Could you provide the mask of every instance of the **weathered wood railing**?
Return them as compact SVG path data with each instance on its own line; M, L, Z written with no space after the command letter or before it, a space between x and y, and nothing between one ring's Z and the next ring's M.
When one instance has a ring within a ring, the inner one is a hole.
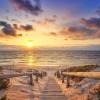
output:
M89 78L100 79L100 72L65 72L59 71L61 72L57 71L55 74L56 77L57 75L57 78L61 78L62 79L62 83L64 83L64 78L66 78L66 87L69 87L70 85L70 78L71 76L80 77Z
M5 79L17 77L24 76L29 76L30 78L30 84L33 85L34 85L33 82L33 77L31 76L35 75L36 77L36 81L38 81L38 77L44 78L42 77L46 76L46 72L40 72L42 73L34 72L28 72L26 73L22 73L10 74L0 74L0 79Z

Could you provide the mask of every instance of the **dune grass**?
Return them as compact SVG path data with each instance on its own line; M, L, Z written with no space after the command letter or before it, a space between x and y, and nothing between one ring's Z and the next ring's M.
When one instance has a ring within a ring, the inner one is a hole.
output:
M5 89L7 89L9 87L9 83L10 83L9 79L2 79L4 80L0 80L0 90ZM2 97L1 96L0 100L8 100L6 95ZM4 68L0 67L0 73L3 73L3 69Z
M1 96L0 100L7 100L7 96L6 95L2 97Z
M99 100L100 100L100 83L99 83L93 87L90 91L91 94L93 95L97 95L98 99Z
M97 92L98 98L98 100L100 100L100 90L98 94Z
M98 98L98 100L100 100L100 84L98 87L94 88L94 91Z
M69 70L71 72L88 72L96 68L100 67L100 65L86 65L82 66L78 66L76 67L77 66L71 67L70 68L63 70L65 71Z
M3 68L1 66L0 69L0 73L2 73Z
M0 79L0 90L3 89L5 89L9 87L10 80L8 79ZM0 73L3 73L3 69L4 68L0 67Z
M0 80L0 90L3 89L5 89L9 87L9 83L10 83L9 79L2 79L4 80Z

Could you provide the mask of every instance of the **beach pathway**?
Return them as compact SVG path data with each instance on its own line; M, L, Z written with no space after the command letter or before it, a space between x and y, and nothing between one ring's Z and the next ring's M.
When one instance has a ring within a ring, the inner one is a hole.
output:
M44 90L42 90L42 95L40 96L40 100L67 100L65 95L63 94L61 89L54 77L49 77L48 82L47 81L46 86Z

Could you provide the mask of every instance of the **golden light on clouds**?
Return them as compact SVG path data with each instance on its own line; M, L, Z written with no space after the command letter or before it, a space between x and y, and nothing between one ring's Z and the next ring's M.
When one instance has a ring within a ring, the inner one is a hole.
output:
M1 11L0 18L0 45L8 46L12 46L25 47L25 49L31 50L37 48L52 48L61 47L59 48L68 47L83 46L99 45L100 47L100 23L99 25L100 19L99 17L100 13L100 8L98 5L100 1L90 0L90 1L86 2L81 0L77 1L73 6L72 2L67 0L61 0L61 2L56 2L56 0L28 0L29 4L28 6L27 6L23 4L27 4L27 0L3 0L3 5L5 6L0 6L0 13ZM87 9L83 6L87 3L87 5L91 3L91 1L94 1L93 2L93 8L90 7L92 6L87 6ZM2 0L0 0L0 4L2 4ZM33 9L30 9L30 5ZM35 9L36 5L38 9ZM81 9L76 8L79 7L80 6L80 8Z

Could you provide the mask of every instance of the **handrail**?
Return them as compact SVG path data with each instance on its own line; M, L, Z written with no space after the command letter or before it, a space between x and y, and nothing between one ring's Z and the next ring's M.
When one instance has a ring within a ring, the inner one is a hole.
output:
M62 79L62 83L64 83L64 79L66 76L66 81L67 79L66 83L66 87L69 87L70 85L70 78L71 76L80 77L89 78L100 79L100 72L71 72L67 71L69 72L60 72L62 73L57 72L54 74L58 77L56 78L61 78Z
M22 73L10 74L0 74L0 79L1 79L14 78L14 77L27 76L27 74L30 78L30 83L32 86L33 84L34 86L33 81L32 75L37 73L33 72L28 72L26 73ZM36 76L36 78L37 78L37 77Z
M41 76L42 79L44 77L48 74L44 71L40 72L42 73L36 72L31 72L21 73L7 74L0 74L0 78L1 80L4 79L18 77L23 76L27 76L27 74L30 78L30 84L33 85L34 85L33 82L32 74L33 75L37 76L36 77L36 81L38 81L38 77Z
M16 77L29 75L33 74L35 73L32 72L28 73L22 73L10 74L0 74L0 79L12 78Z
M0 80L7 79L7 78L11 78L23 76L27 76L27 74L30 78L30 84L33 85L34 85L32 75L35 75L36 77L36 81L38 81L38 77L41 76L43 76L41 78L45 77L47 74L47 73L43 71L44 72L38 73L40 72L30 72L22 73L8 74L0 74Z
M92 78L100 79L100 72L64 72L61 74L68 76L75 76L79 77Z

